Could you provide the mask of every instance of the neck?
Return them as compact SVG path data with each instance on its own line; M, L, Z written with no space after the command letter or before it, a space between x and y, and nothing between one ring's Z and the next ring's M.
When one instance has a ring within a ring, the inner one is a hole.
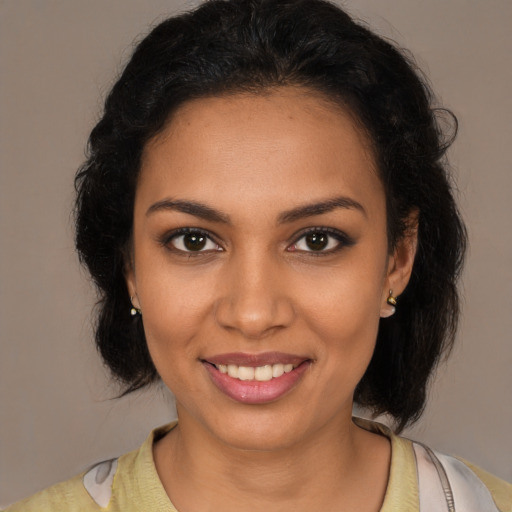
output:
M303 437L298 443L270 450L247 450L227 445L186 415L180 415L179 425L155 446L155 463L165 489L179 512L216 510L244 512L273 511L340 510L378 511L382 502L386 487L390 455L389 442L384 438L360 429L351 422L350 412L326 424L323 429Z

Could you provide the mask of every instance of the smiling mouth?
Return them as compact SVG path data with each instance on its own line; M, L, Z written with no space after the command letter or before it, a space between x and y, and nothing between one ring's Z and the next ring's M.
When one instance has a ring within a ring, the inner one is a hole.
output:
M226 354L201 360L210 377L213 384L223 393L235 401L247 404L263 404L275 401L290 392L302 379L313 361L307 358L285 354L272 353L258 355L236 354Z
M247 404L262 404L272 402L287 394L296 387L314 361L306 356L277 352L266 352L261 354L238 353L229 353L213 355L200 360L210 377L213 384L223 393L235 401Z

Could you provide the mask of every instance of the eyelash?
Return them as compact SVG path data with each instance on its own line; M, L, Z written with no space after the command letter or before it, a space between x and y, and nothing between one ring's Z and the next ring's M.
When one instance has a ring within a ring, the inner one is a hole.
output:
M327 256L337 252L347 247L354 245L355 241L345 233L336 229L332 228L317 226L319 227L312 227L300 232L293 243L287 248L291 252L299 251L315 257ZM334 238L337 242L336 246L330 249L317 251L311 250L307 251L303 250L290 250L290 247L296 246L300 240L301 240L310 234L327 234L329 238Z
M173 247L171 243L181 236L192 234L203 236L209 241L217 245L217 251L221 251L223 250L220 245L215 240L215 239L210 232L197 228L190 228L186 227L177 229L165 234L160 240L161 245L165 247L172 252L189 257L204 255L211 252L211 250L189 251L184 250Z
M312 227L300 232L299 234L295 236L295 241L286 248L290 252L295 252L306 253L313 256L326 256L337 252L343 248L353 246L355 241L343 232L332 228L324 227ZM160 244L176 254L185 255L189 257L203 256L212 252L211 248L208 250L188 251L172 246L172 242L182 236L195 234L203 236L218 246L217 251L222 252L224 249L215 241L215 237L209 232L198 228L190 228L186 227L177 229L165 234L160 240ZM310 234L327 234L329 238L334 238L337 242L336 246L327 250L313 251L315 250L289 249L295 246L304 238Z

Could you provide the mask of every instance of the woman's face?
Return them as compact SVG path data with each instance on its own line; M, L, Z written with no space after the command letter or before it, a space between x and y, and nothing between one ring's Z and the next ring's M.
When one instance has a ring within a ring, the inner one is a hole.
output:
M388 255L385 197L366 138L347 112L306 90L283 88L259 95L234 95L201 99L186 103L174 114L166 129L146 146L135 201L133 262L127 276L129 289L141 311L149 350L160 376L175 395L181 428L194 428L230 445L250 449L273 449L294 444L328 427L350 419L353 393L372 356L381 312L385 310L390 287L398 295L406 285L408 256Z

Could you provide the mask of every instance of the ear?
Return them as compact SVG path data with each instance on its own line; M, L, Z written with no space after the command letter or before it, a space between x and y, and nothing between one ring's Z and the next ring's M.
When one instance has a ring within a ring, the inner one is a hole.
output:
M405 289L410 279L417 249L419 212L415 209L409 215L407 221L407 227L402 238L396 242L396 246L389 258L385 286L383 293L383 303L385 305L391 290L394 297L398 297Z
M133 252L128 250L126 255L125 253L125 258L124 275L126 283L128 293L131 301L134 308L140 309L140 305L137 293L136 281L135 274L133 256Z

